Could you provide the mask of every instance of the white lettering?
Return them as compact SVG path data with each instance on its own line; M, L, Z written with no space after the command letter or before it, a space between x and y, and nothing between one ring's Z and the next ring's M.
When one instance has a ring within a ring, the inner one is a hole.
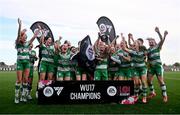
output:
M107 28L109 32L111 32L112 26L108 25L106 25Z
M86 93L88 92L84 93L76 93L72 92L71 94L70 92L70 99L73 100L82 100L95 99L101 99L101 93L99 92L94 92Z
M81 85L80 83L80 90L83 91L94 91L95 85L96 84L83 84Z
M100 23L99 29L100 27L100 31L104 33L108 30L109 34L111 32L112 28L112 26L110 25L106 25L102 23L101 25Z

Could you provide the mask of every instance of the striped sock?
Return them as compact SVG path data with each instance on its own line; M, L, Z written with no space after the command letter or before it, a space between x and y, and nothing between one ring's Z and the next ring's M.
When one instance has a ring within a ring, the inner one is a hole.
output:
M32 89L32 84L29 84L28 82L28 91L29 95Z
M147 95L147 87L143 87L143 97L146 97Z
M152 83L149 84L150 91L151 93L155 93L154 87Z
M16 83L15 84L15 97L18 98L19 98L20 86L22 85L19 83L20 84Z
M26 97L28 89L28 83L23 83L22 88L23 86L22 96L25 97Z
M167 96L166 85L164 84L161 85L162 94L163 96Z
M139 89L140 88L136 87L134 89L134 93L137 97L139 94Z

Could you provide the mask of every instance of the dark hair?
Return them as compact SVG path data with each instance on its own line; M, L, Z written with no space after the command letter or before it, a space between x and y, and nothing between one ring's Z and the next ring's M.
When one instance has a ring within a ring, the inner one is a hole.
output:
M67 39L66 41L65 39L64 44L68 43Z
M140 41L143 43L144 43L143 39L141 38L136 39Z
M70 52L74 47L75 49L75 46L71 46L70 48Z

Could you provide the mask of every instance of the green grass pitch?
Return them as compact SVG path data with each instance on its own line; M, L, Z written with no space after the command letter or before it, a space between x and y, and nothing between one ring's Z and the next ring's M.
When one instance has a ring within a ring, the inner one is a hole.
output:
M163 75L165 75L165 79L167 86L167 90L169 99L168 103L163 103L160 89L157 83L157 79L155 78L154 82L156 91L157 92L157 96L155 97L146 104L136 103L138 104L132 105L108 104L76 104L70 105L72 104L60 105L39 105L37 104L37 100L35 98L35 91L37 80L37 73L35 72L34 80L33 85L33 99L32 101L28 101L26 104L22 103L18 104L14 104L14 86L16 78L16 73L14 72L0 72L0 113L13 113L20 114L18 113L28 114L39 113L37 114L46 113L55 113L53 114L62 113L72 113L87 114L85 113L93 114L93 113L97 114L110 113L108 114L119 113L131 114L134 113L144 114L148 113L152 114L154 113L159 114L180 113L180 72L167 72Z

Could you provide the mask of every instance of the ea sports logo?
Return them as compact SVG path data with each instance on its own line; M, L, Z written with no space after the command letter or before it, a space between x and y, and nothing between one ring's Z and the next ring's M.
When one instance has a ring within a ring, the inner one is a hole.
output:
M110 96L115 96L117 92L117 91L116 87L112 86L109 86L107 89L107 94Z
M44 88L43 93L46 97L51 97L52 96L54 92L53 88L48 86L49 87Z

